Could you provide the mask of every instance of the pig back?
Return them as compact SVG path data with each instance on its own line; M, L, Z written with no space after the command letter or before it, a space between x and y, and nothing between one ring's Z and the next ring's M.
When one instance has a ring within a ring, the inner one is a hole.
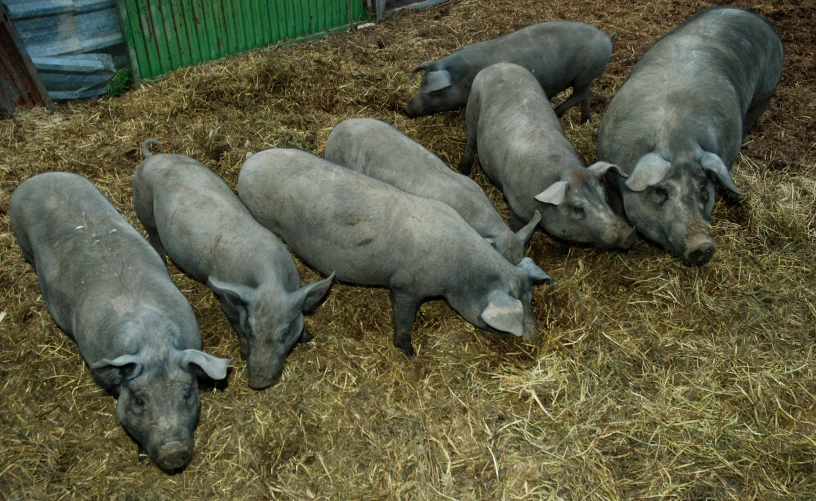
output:
M501 188L513 208L525 219L531 218L535 208L534 197L571 169L582 167L583 163L565 136L561 124L544 93L529 71L517 65L501 63L487 68L480 73L474 83L469 103L468 118L468 127L475 127L477 131L477 148L481 166L490 179Z
M500 62L507 62L519 65L531 71L547 95L551 97L572 85L574 80L580 75L590 81L602 73L611 56L612 42L609 36L589 24L571 21L556 21L536 24L497 38L470 45L444 59L446 67L460 65L473 68L471 81L481 69Z
M756 14L731 7L714 7L693 16L656 42L641 58L606 110L599 127L598 144L599 157L617 164L629 174L637 161L646 152L657 151L670 159L675 151L700 147L720 156L728 168L736 159L742 141L743 121L750 108L771 98L781 76L782 62L782 46L778 36L768 22Z
M50 313L58 325L76 340L84 359L90 363L112 353L121 353L121 342L106 327L128 322L140 311L147 309L169 312L178 322L180 338L176 344L188 348L200 348L201 342L196 320L189 304L171 280L162 260L150 245L90 182L75 174L55 172L37 175L22 183L11 197L10 212L14 232L22 246L25 241L32 256L43 296Z
M485 250L504 261L455 211L443 203L414 196L374 179L299 150L275 149L254 154L243 164L238 182L239 196L259 222L280 236L305 261L325 275L335 272L339 280L361 284L395 287L414 286L430 295L445 295L448 280L443 277L456 275L452 267L464 265Z
M437 157L420 144L408 137L392 126L378 120L364 118L346 120L334 128L326 143L326 160L338 163L358 172L382 181L411 194L443 202L455 210L483 236L491 236L505 224L483 191L475 181L450 169Z

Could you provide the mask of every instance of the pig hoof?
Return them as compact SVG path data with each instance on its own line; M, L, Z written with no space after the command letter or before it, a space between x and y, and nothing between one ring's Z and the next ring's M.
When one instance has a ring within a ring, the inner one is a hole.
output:
M396 347L400 349L405 354L408 359L412 358L415 356L415 352L411 344L409 343L406 345L396 345Z

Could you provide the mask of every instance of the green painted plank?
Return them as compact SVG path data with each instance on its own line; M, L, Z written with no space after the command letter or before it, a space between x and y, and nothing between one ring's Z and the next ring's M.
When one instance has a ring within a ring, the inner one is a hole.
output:
M161 73L166 73L174 69L173 61L171 60L170 49L168 46L168 42L161 6L162 0L150 0L150 14L154 33L158 51Z
M285 12L284 7L283 0L271 0L271 2L274 6L274 17L273 21L276 27L276 41L282 40L286 38L286 32L284 22Z
M368 17L362 0L116 0L121 21L130 56L133 61L134 75L137 79L153 78L178 68L286 40L304 41L347 29L352 22Z
M224 10L223 9L225 27L227 38L227 50L226 54L234 54L238 49L238 40L235 15L233 7L233 0L223 0L223 4Z
M148 72L144 75L148 78L153 78L163 73L162 70L156 36L153 26L149 2L148 0L137 0L137 5L138 17L141 30L144 35L145 47L147 54L147 66Z
M247 47L250 49L257 47L260 43L256 34L256 29L257 5L257 0L244 0L242 5L243 15L243 22L246 35L246 39Z
M273 39L272 26L268 21L269 17L269 10L271 7L270 3L266 0L260 0L256 1L258 9L256 15L256 40L260 39L259 46L264 46L272 43Z
M246 33L244 27L244 22L242 8L243 0L226 0L230 5L232 9L232 17L235 34L235 44L233 54L247 49L246 41Z
M217 43L217 57L222 57L229 54L228 45L228 41L227 26L225 18L224 7L223 2L212 2L210 3L213 15L213 27L211 31L216 37Z
M282 33L283 39L293 38L294 32L294 28L292 22L294 14L290 4L292 0L278 0L279 6L281 7L279 20L280 20L282 27Z
M211 60L220 57L219 40L219 33L216 22L215 10L210 0L201 0L201 4L203 24L203 32L207 40L207 45L210 56L207 58Z
M144 37L139 25L139 18L138 14L135 10L135 2L132 0L117 0L117 6L130 58L131 69L134 77L134 81L137 82L144 78L143 71L149 71L149 64L145 47Z
M182 66L182 60L180 43L175 24L173 6L169 0L161 0L159 3L159 12L161 17L162 27L164 31L164 39L170 61L170 72Z
M191 38L188 33L184 13L184 9L182 0L165 0L164 5L169 5L170 17L174 31L174 36L177 42L177 47L180 59L180 65L177 67L185 66L189 66L193 64L191 45Z
M187 21L188 33L191 33L191 48L193 52L193 58L196 64L210 59L210 52L208 36L206 30L204 11L202 5L201 0L185 0L185 16Z

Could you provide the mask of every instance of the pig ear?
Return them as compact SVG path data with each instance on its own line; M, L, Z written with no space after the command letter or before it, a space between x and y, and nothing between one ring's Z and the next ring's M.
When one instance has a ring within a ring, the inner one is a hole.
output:
M599 161L588 167L588 169L597 175L602 178L608 173L615 173L624 178L628 178L628 174L624 173L617 165L604 161Z
M522 303L517 299L500 290L494 290L488 294L488 306L481 312L480 316L485 323L491 327L497 330L510 333L518 337L523 336L523 315L524 315Z
M716 154L708 152L704 152L700 159L700 164L704 170L715 178L717 182L737 196L741 198L746 194L738 188L733 181L727 168L721 158Z
M557 181L541 193L535 196L535 199L542 203L549 204L556 206L560 205L564 199L568 183L564 181Z
M226 378L226 373L230 360L229 358L218 358L199 350L191 349L186 349L181 352L180 363L181 367L189 372L196 374L201 370L210 378L214 380L220 380Z
M103 386L108 388L120 385L122 381L131 380L140 375L143 369L143 366L140 359L133 355L123 355L112 360L108 359L102 359L89 366Z
M553 283L553 279L537 266L532 259L528 257L524 257L517 266L528 278L532 284L537 284L546 283L550 285Z
M434 61L425 61L412 70L412 73L416 73L420 71L426 71L433 65Z
M294 293L296 297L295 301L301 311L308 312L313 311L326 296L331 286L336 273L332 273L329 277L321 281L315 282L305 286L301 287L298 291Z
M523 227L516 233L516 238L525 246L531 237L541 219L541 215L539 211L535 211L532 219Z
M652 152L645 155L640 158L625 184L632 191L639 192L644 190L661 182L668 173L671 164L657 153Z
M224 306L236 313L240 310L246 310L248 305L253 301L256 293L255 289L250 287L220 280L210 275L207 280L207 284L219 298Z
M452 86L452 78L450 73L446 70L441 70L439 71L430 71L425 74L425 87L430 92L438 91Z

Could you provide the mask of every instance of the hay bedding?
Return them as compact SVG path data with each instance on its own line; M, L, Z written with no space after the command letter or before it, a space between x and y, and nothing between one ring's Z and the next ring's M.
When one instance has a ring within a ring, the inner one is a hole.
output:
M585 159L593 161L599 116L639 56L652 41L709 2L566 2L466 0L397 16L376 27L182 70L114 100L60 105L52 116L36 109L0 123L1 248L0 287L4 317L0 323L0 499L250 499L268 497L287 499L813 499L816 495L816 413L814 257L816 180L813 4L809 2L739 3L759 10L774 23L786 47L785 71L776 98L747 140L733 176L749 197L737 206L718 201L712 219L719 254L704 268L688 267L642 240L627 254L576 248L561 256L548 238L537 233L528 254L557 280L554 286L537 288L534 307L544 336L535 346L473 329L440 301L423 305L413 335L419 355L409 362L391 346L390 307L386 290L335 285L328 300L306 321L317 337L291 354L281 383L263 392L249 391L235 336L210 291L170 266L172 274L197 311L207 351L234 359L227 387L203 393L195 456L186 472L170 477L143 458L117 422L115 401L95 385L74 344L51 320L39 294L36 276L17 248L8 226L7 203L14 186L34 173L53 169L78 172L90 178L139 229L132 207L130 176L140 160L138 144L149 136L163 141L166 150L198 158L234 185L245 152L276 146L297 146L320 154L331 127L347 117L370 116L389 121L454 165L464 149L465 122L458 112L409 121L397 113L418 86L408 69L471 42L486 39L543 20L580 19L618 35L612 62L594 87L593 122L578 126L575 108L561 122ZM503 212L501 197L480 172L475 176ZM318 279L314 271L298 263L304 282Z

